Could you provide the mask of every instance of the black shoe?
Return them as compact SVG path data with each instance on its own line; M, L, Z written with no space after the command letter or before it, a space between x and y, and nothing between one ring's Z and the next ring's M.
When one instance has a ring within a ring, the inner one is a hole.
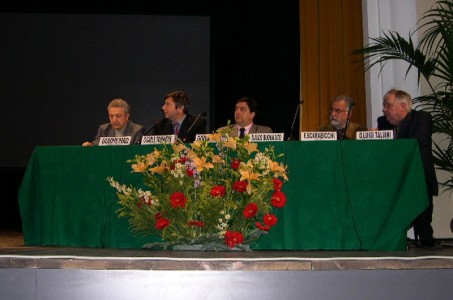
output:
M429 249L437 249L442 248L442 244L434 239L430 241L420 241L420 248Z

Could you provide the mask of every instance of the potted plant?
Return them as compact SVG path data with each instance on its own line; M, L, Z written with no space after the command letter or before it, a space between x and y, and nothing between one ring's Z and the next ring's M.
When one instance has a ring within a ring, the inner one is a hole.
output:
M418 70L418 82L425 80L430 90L430 94L424 95L413 99L414 104L418 109L430 112L433 118L433 134L438 134L440 138L434 140L433 149L434 163L438 169L448 172L450 177L439 183L447 190L453 191L453 144L452 140L453 130L453 0L436 1L431 9L424 13L418 22L417 28L406 40L398 32L392 31L383 32L383 36L376 38L370 38L371 42L361 49L354 51L355 54L362 54L365 62L365 71L377 65L382 69L389 60L403 60L409 64L406 75L412 67ZM418 45L414 44L411 36L420 31L420 39Z

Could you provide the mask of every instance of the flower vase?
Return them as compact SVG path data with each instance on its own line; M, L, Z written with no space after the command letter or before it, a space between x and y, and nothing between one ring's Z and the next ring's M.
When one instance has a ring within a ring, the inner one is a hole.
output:
M216 243L211 243L207 244L183 244L173 245L172 249L176 251L251 251L250 247L247 245L240 245L243 247L236 247L230 248L225 245Z

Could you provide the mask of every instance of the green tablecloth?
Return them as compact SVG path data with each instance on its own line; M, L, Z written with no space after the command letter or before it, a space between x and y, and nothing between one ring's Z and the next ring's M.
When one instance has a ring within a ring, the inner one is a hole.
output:
M289 180L283 188L288 200L286 207L275 211L280 222L252 248L256 250L365 250L402 251L406 249L406 234L411 222L428 205L420 154L416 140L380 140L376 141L296 141L271 143L279 153L285 153L284 161L288 166ZM36 147L29 162L19 192L19 204L22 220L25 245L50 245L117 248L138 248L150 241L136 237L129 231L127 220L116 216L118 206L115 191L105 179L110 176L123 183L142 183L141 175L131 172L130 164L125 161L137 154L150 153L155 146L125 146L82 147L78 146L44 146ZM259 143L260 148L264 148L268 143Z

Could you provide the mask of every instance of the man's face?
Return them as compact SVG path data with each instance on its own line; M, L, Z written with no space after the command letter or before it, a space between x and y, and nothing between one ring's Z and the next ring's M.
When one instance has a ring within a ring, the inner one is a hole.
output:
M129 113L125 112L124 108L118 107L112 107L108 108L108 114L110 122L110 123L114 129L118 130L123 128L126 124L129 118Z
M178 121L179 116L182 114L184 107L182 106L177 108L173 98L171 97L169 97L165 99L164 104L162 107L162 110L166 118L167 118L173 121Z
M407 114L406 107L406 103L397 101L395 95L391 94L384 100L383 104L383 108L382 111L388 122L393 125L397 125L404 119Z
M247 102L238 102L235 107L235 122L238 126L243 127L244 127L248 125L253 122L253 119L255 115L255 112L250 112L250 110L247 104Z
M340 100L332 103L332 105L329 109L330 118L330 122L335 128L340 129L344 128L346 126L346 122L348 118L348 114L349 108L345 100ZM353 114L349 114L350 117Z

